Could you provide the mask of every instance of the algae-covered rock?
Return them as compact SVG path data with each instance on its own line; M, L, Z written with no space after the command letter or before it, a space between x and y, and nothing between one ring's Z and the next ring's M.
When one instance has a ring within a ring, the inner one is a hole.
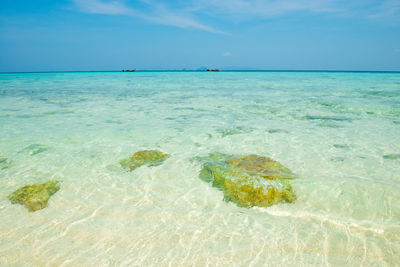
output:
M0 157L0 163L6 162L7 160L7 158L5 157Z
M16 204L16 203L25 205L26 209L27 207L29 211L36 211L45 208L50 197L52 195L57 192L60 188L59 181L54 180L50 180L43 183L39 183L25 186L15 191L11 194L8 197L12 204Z
M200 157L196 159L205 162L200 173L200 178L205 181L222 190L226 201L231 201L242 207L250 207L254 206L267 207L280 202L292 202L296 200L296 196L293 191L292 186L287 182L291 179L294 179L294 174L287 168L278 162L266 157L255 155L250 155L239 157L232 156L220 153L212 153L205 157Z
M154 150L142 150L144 151L139 151L135 153L130 157L120 161L121 166L132 171L137 168L143 165L148 165L149 167L158 166L162 164L169 156L169 155L160 151Z

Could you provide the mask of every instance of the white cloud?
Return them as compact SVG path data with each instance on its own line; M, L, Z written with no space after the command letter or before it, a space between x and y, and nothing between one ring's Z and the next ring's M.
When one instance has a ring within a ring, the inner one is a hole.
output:
M110 1L106 2L98 0L73 0L73 1L80 10L84 12L98 14L107 14L111 15L122 14L129 14L133 12L134 11L122 3L117 1Z
M228 0L178 0L174 1L166 0L136 0L135 9L127 4L135 0L72 0L80 11L89 13L113 15L126 15L143 19L154 23L184 28L191 28L221 34L226 34L226 33L202 22L198 18L216 19L228 21L249 20L268 18L286 15L295 12L306 12L332 14L361 17L375 19L400 18L400 0L356 0L352 1L344 0Z
M230 0L229 2L225 0L185 0L192 5L193 10L206 12L222 16L228 16L243 17L247 19L252 19L256 17L270 17L287 14L293 12L304 12L342 14L357 16L366 17L373 15L381 15L400 16L400 0L355 0L351 1L345 0Z
M221 34L225 34L225 32L216 29L210 26L201 23L191 17L190 14L186 14L182 12L173 12L164 7L164 5L147 0L141 0L144 4L148 5L151 10L146 12L140 11L127 6L123 2L119 1L84 0L73 0L73 1L80 11L88 13L112 15L126 15L140 18L154 23L184 28L191 28Z
M385 0L387 1L383 1L379 4L372 7L374 7L368 15L368 17L373 18L386 18L395 17L399 15L400 13L400 1L398 0Z
M228 2L224 0L189 0L198 11L206 11L223 16L230 16L250 18L254 18L254 16L261 17L268 17L280 15L295 11L308 11L321 13L322 12L339 12L343 9L337 6L333 0L246 0L231 0Z

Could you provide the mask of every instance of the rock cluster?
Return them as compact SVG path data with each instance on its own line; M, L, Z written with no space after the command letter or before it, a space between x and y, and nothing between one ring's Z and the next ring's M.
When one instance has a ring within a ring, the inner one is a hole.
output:
M242 207L251 207L255 206L266 207L282 202L295 202L296 196L289 181L295 178L294 174L287 168L278 162L268 157L251 154L252 155L239 156L229 155L215 152L203 157L197 157L196 160L202 162L203 166L199 176L203 180L210 183L223 192L225 201L231 201ZM54 180L50 180L43 183L39 183L25 186L8 195L9 200L13 203L23 204L30 211L36 211L45 208L50 197L60 189L59 181ZM121 166L126 169L132 171L141 166L146 165L150 167L161 165L170 155L157 150L143 150L135 153L131 156L120 161ZM0 158L0 164L8 159Z

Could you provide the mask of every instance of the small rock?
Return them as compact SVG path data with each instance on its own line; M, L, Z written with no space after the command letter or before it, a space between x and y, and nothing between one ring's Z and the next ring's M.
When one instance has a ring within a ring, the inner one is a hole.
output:
M50 197L52 195L57 192L60 188L59 181L54 180L50 180L43 183L39 183L25 186L15 191L8 196L9 200L14 204L23 204L30 211L36 211L45 208Z
M149 167L158 166L162 164L169 156L169 155L160 151L154 150L142 150L144 151L139 151L135 153L130 157L120 161L121 166L126 169L128 169L131 171L143 165L148 165Z

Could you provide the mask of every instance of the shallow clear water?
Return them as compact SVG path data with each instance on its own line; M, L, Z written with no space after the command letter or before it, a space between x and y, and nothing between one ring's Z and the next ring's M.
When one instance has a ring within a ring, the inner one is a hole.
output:
M134 73L80 73L0 74L0 157L9 158L0 164L0 266L203 266L207 264L221 266L307 266L311 265L354 266L395 266L400 260L400 73L251 72L138 72ZM215 151L236 155L255 154L269 156L290 168L298 177L292 184L298 197L296 203L276 205L268 208L241 208L230 202L224 202L222 192L199 179L201 164L191 159ZM51 197L47 209L29 213L23 205L12 205L6 197L20 186L56 178L62 182L61 190ZM122 169L118 161L142 149L157 149L172 155L162 165L155 167L142 166L130 173Z

